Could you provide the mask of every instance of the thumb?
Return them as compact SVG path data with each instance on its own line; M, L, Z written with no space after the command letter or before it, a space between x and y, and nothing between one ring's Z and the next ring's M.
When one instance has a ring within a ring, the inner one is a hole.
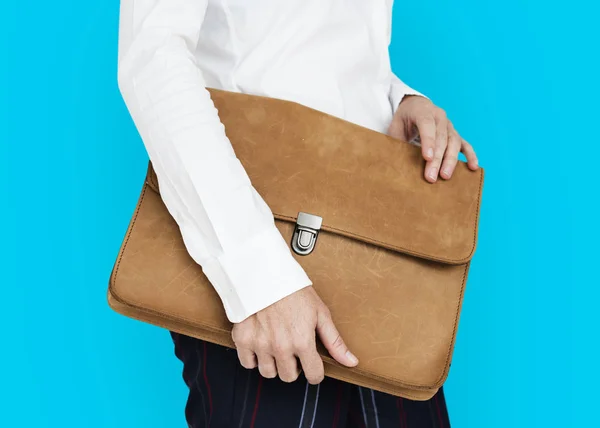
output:
M340 363L349 367L355 367L358 363L358 359L350 352L334 324L329 314L320 311L318 316L317 327L317 332L323 344L333 358Z
M395 115L392 121L389 126L387 133L391 137L405 141L408 141L408 136L406 131L406 127L403 120L397 115Z

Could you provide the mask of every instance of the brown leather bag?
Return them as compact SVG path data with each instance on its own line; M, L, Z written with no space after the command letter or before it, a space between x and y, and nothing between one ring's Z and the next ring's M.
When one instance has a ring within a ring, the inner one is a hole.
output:
M469 266L475 249L483 173L481 169L473 173L460 161L451 180L429 184L423 179L424 163L417 147L292 102L248 95L211 90L211 94L229 138L255 187L273 211L279 231L291 243L294 235L298 251L310 251L308 255L295 255L313 282L317 292L330 309L335 323L349 347L361 361L356 368L346 368L336 363L319 344L328 376L407 398L421 400L431 398L447 378ZM136 209L112 272L108 295L110 307L124 315L191 336L233 348L231 329L219 297L198 266L187 253L178 228L161 199L155 174L150 166ZM318 228L313 215L322 218L322 227Z

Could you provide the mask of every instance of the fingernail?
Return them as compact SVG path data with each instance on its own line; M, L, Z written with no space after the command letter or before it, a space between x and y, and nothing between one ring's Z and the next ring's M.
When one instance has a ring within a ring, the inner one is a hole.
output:
M428 175L430 179L435 180L437 179L437 168L432 168L429 173L429 175Z
M427 149L426 154L427 158L431 159L433 156L433 150L434 149L431 148Z
M358 362L358 361L357 357L348 350L345 355L353 364L357 364Z
M442 172L443 176L446 178L448 178L450 176L450 172L449 169L444 169Z

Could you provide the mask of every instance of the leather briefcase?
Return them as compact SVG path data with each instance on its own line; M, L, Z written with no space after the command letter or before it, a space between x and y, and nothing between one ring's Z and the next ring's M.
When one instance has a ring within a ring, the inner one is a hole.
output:
M319 346L328 376L417 401L432 397L448 376L469 265L475 249L484 170L471 171L460 161L452 179L431 184L423 179L424 163L418 147L292 102L229 92L209 90L227 134L252 183L274 213L277 226L328 307L341 335L361 362L353 369L339 365ZM150 165L135 213L130 224L111 275L108 296L110 306L120 314L232 348L231 326L216 292L186 251L178 227L162 202L156 177Z

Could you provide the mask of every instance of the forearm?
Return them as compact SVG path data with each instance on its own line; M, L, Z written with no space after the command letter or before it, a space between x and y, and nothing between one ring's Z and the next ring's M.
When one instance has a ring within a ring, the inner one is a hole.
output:
M163 200L179 226L187 249L193 259L202 266L204 272L220 296L230 321L237 322L301 288L311 284L303 270L291 255L286 243L275 227L271 211L254 188L231 146L205 85L204 79L194 60L193 51L206 6L203 1L156 0L143 20L134 24L130 15L132 0L123 1L121 31L129 40L121 40L119 60L119 85L128 108L145 145L157 174ZM142 29L134 33L128 25Z

